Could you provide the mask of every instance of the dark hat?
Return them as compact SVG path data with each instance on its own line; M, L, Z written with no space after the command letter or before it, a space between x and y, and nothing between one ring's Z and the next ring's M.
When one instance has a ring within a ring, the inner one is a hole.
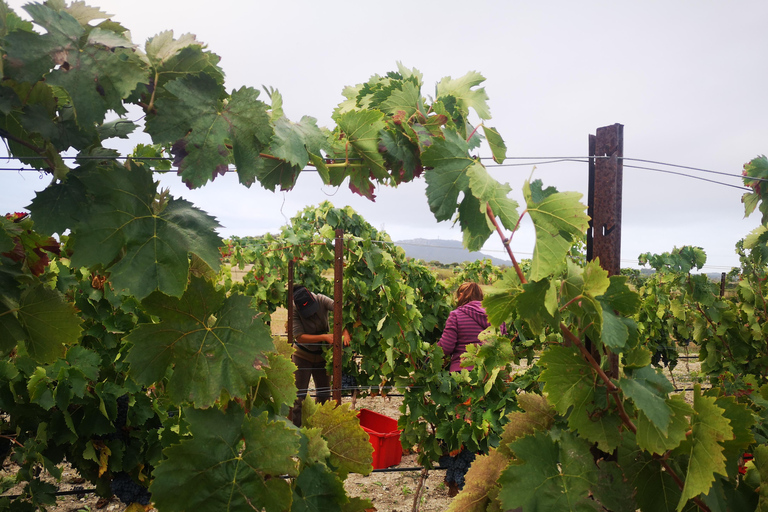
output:
M294 303L300 315L305 318L309 317L317 312L319 308L319 304L313 294L306 288L302 286L300 286L294 289L293 298Z

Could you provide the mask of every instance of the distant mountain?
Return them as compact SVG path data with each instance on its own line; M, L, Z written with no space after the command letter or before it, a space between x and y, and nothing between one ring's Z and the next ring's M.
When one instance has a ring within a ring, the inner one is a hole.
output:
M416 239L400 241L395 241L395 244L403 248L407 256L412 258L424 260L425 262L436 261L445 264L460 263L485 259L490 259L494 265L498 266L505 265L511 265L511 261L497 258L478 252L471 252L464 248L461 241L436 239L425 239L420 238Z

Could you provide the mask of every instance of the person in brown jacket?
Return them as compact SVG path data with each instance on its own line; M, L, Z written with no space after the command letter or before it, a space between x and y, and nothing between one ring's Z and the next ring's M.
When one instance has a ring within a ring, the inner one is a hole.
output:
M334 300L325 295L312 293L305 286L296 286L293 291L293 335L296 349L291 359L297 367L295 374L297 390L297 399L291 410L291 417L294 424L301 427L301 408L307 393L310 377L314 381L317 403L323 403L330 399L330 388L331 376L327 373L324 351L333 341L333 334L330 329L329 314L334 309ZM345 328L342 334L343 346L348 346L350 342L350 335Z

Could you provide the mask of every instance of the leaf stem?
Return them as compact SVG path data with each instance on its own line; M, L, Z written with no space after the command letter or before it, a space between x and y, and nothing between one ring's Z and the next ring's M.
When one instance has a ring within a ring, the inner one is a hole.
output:
M559 310L561 312L568 308L570 305L582 299L584 296L580 294L575 297L562 306Z
M586 360L604 382L608 390L612 395L616 404L619 415L626 427L631 431L636 434L637 428L629 417L619 396L619 388L613 382L600 366L591 354L586 349L579 338L570 331L565 324L561 323L560 329L564 337L577 347Z
M487 215L491 221L500 237L510 259L521 283L525 284L527 281L510 247L509 242L512 240L506 238L500 226L489 203L486 208Z
M10 140L19 144L33 151L39 155L44 156L46 151L29 142L15 136L6 130L1 128L0 129L0 137ZM55 165L53 161L49 158L45 158L43 161L47 164L51 173L55 169Z
M681 490L681 492L684 488L684 483L676 473L662 457L654 454L654 459L658 461L667 473L670 475ZM707 512L711 512L711 510L701 499L697 497L693 497L692 500L702 511Z

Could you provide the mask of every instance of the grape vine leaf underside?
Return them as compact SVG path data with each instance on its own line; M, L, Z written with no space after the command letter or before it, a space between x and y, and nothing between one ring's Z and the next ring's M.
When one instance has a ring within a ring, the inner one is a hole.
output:
M250 306L250 298L242 295L224 296L223 290L215 291L213 283L199 278L192 278L187 290L179 300L156 292L144 301L149 313L161 318L159 323L139 325L126 339L134 345L126 357L131 366L130 373L138 383L149 385L162 380L169 369L173 369L166 391L177 404L192 403L199 407L209 407L226 391L233 397L244 397L265 373L255 367L258 361L266 363L266 353L274 348L269 330L262 320L254 317L255 312Z
M77 18L65 9L58 10L44 4L28 4L24 8L36 24L45 29L46 33L41 35L29 30L14 30L5 37L6 56L4 69L8 75L19 81L34 82L44 77L48 84L60 87L66 91L80 126L91 131L95 125L103 121L107 112L112 110L120 114L124 113L123 99L146 78L147 63L134 51L133 45L118 24L88 26L89 16Z
M369 440L369 436L360 426L357 417L357 411L350 409L350 404L343 404L337 408L332 400L316 407L307 419L307 426L321 429L322 436L326 439L330 453L330 462L336 468L341 478L345 478L350 471L365 475L371 474L372 466L372 456L373 448Z
M257 417L247 416L237 404L231 402L224 413L214 408L203 410L185 409L193 436L163 451L166 457L153 472L154 479L150 487L154 503L158 509L171 511L206 510L236 511L254 508L271 512L290 510L292 491L289 483L279 475L298 476L298 463L294 458L299 452L300 434L282 421L270 421L266 412Z
M156 113L148 117L147 129L156 144L172 143L180 174L190 188L200 187L218 175L226 172L231 161L250 176L255 175L258 154L269 144L273 134L266 105L258 99L259 91L248 87L233 91L227 101L222 100L224 88L216 79L206 75L189 75L167 83L165 88L166 94L156 100Z
M733 439L733 430L728 419L723 414L723 409L716 405L714 397L702 396L700 388L696 386L694 393L694 415L692 419L692 434L679 450L689 455L689 459L685 483L677 510L681 511L688 500L702 493L708 493L715 479L715 473L726 476L724 449L720 442Z
M530 183L526 181L523 190L528 210L536 230L536 240L529 279L535 281L557 272L564 267L566 254L570 249L574 241L579 239L587 230L589 217L585 213L586 208L580 201L582 194L574 192L558 192L552 188L542 189L542 184L538 179Z
M5 297L0 302L0 351L7 354L14 349L19 342L23 343L27 354L38 363L50 363L63 356L67 346L75 345L78 341L82 330L81 320L76 314L75 308L58 291L49 289L41 283L22 292L17 302Z
M37 225L52 226L60 230L71 228L72 265L90 267L101 264L109 273L110 285L116 290L128 290L140 300L156 290L172 296L180 297L186 287L189 268L189 253L194 253L213 269L218 269L220 261L219 247L223 244L215 231L219 224L214 219L184 200L171 198L164 203L156 200L157 190L150 171L140 166L128 170L116 162L110 162L103 165L91 164L72 171L65 181L51 186L36 196L29 208ZM74 209L58 209L67 199L82 198Z

